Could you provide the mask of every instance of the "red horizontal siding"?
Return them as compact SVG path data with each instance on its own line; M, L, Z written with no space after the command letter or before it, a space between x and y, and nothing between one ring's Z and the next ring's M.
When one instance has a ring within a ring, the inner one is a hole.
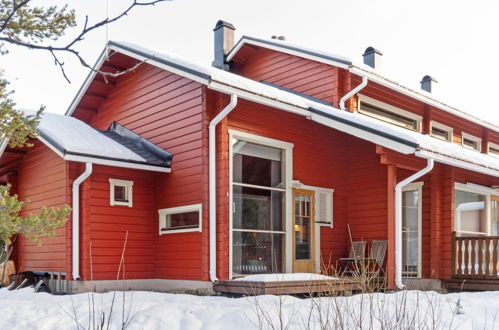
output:
M67 166L62 159L42 143L37 141L34 146L28 149L18 168L17 189L20 201L29 201L21 211L22 216L39 213L42 207L62 207L68 202L66 193L67 177ZM40 246L21 236L17 242L17 259L19 271L38 270L60 272L66 272L67 257L66 234L66 227L71 225L69 221L65 226L56 230L56 237L48 238L42 238Z
M134 208L109 206L109 184L106 180L110 177L115 177L114 171L99 174L95 179L92 175L92 185L89 192L88 209L91 224L88 229L88 239L100 249L113 248L110 256L119 252L119 242L123 241L122 234L125 230L129 230L129 243L141 242L144 259L141 264L142 270L138 266L129 275L135 278L162 278L204 280L208 280L207 251L207 205L203 210L203 232L159 235L158 209L202 203L207 204L207 152L203 149L208 147L203 141L206 125L203 112L205 106L203 87L198 83L144 63L136 70L117 79L115 86L107 91L107 97L89 121L93 127L105 129L114 121L118 122L134 132L174 155L171 174L151 174L145 171L117 172L125 177L132 175L137 181L134 185ZM94 277L104 278L112 275L109 264L102 261L98 266L94 268ZM183 254L185 258L181 261L177 256ZM111 264L116 266L116 256Z
M236 65L235 73L257 81L265 81L307 95L332 103L337 105L338 95L338 68L336 67L291 55L261 48L246 59L243 67Z

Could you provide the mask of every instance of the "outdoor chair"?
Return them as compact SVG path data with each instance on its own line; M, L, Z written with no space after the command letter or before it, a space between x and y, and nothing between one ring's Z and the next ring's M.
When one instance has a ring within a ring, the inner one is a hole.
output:
M341 258L339 259L343 269L341 276L343 276L346 274L352 275L358 269L359 261L364 259L367 241L353 241L351 245L349 256L346 258Z
M383 268L383 265L386 254L387 248L387 240L373 240L371 244L371 248L370 250L369 257L360 261L362 265L366 270L367 272L376 274L377 276L381 272L385 277L386 274Z

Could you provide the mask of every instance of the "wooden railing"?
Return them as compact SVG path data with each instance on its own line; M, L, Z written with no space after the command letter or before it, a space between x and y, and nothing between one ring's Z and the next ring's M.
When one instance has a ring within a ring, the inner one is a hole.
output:
M464 237L460 237L453 231L452 238L452 276L455 278L492 279L499 279L499 261L498 257L499 251L499 236Z

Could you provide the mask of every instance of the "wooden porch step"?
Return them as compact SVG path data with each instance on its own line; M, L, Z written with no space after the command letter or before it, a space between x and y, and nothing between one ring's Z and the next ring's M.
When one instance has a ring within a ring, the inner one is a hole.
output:
M310 294L328 292L354 291L360 289L360 285L355 279L349 278L342 278L335 280L318 280L296 281L280 281L266 282L238 281L232 280L220 281L214 285L213 289L217 292L224 293L248 295L252 296L257 295L275 295L298 294Z

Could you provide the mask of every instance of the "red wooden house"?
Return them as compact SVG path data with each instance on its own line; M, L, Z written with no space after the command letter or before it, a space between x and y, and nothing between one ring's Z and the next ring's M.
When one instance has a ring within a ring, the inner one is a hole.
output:
M159 52L126 43L110 42L95 67L103 71L125 70L137 66L132 72L105 81L99 74L91 73L64 116L45 114L35 146L25 150L5 150L0 161L2 179L11 183L21 199L32 200L24 213L34 212L43 206L72 205L74 214L56 238L45 239L40 247L23 238L17 242L16 263L20 271L35 270L63 274L73 292L87 290L98 284L103 289L113 289L126 232L128 233L125 261L127 288L165 290L190 289L211 289L214 282L259 273L321 272L323 266L336 265L338 258L347 256L351 241L388 240L388 247L384 267L391 287L426 281L435 286L443 282L448 286L465 278L498 286L499 127L435 100L431 93L432 77L424 77L421 90L413 90L383 76L376 69L381 52L369 47L364 55L364 65L356 65L345 58L296 46L277 39L265 40L244 36L234 45L234 27L220 20L215 29L215 57L212 68L201 67Z

